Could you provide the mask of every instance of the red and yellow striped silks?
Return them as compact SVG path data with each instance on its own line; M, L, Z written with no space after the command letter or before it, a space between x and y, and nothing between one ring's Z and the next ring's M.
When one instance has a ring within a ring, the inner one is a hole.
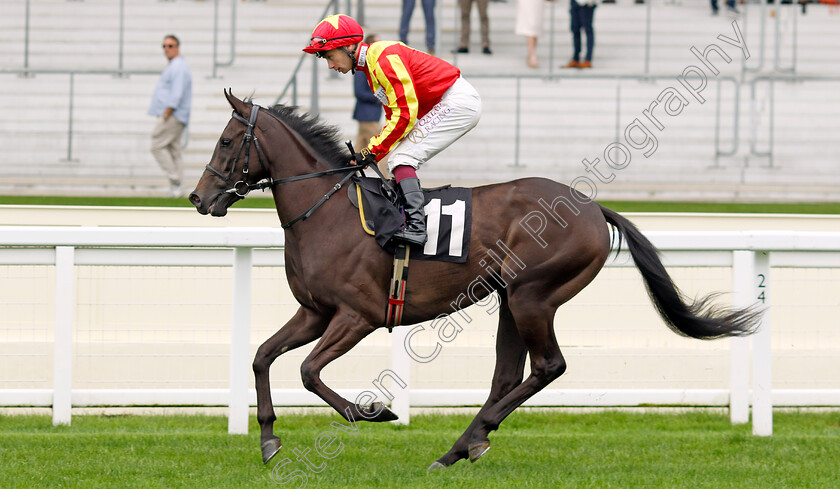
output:
M371 139L368 148L380 160L408 135L418 119L422 117L438 103L445 92L460 77L460 69L443 60L406 46L402 43L381 41L371 44L366 51L363 69L373 93L377 94L385 109L386 123L379 135Z

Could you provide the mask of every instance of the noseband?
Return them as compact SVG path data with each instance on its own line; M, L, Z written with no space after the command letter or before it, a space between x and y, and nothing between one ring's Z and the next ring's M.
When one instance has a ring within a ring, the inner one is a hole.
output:
M288 228L298 221L305 220L348 181L356 171L364 170L369 164L361 164L330 169L318 172L278 179L274 179L270 176L253 184L249 184L245 181L249 172L249 162L251 143L255 146L258 160L266 174L270 173L268 168L263 159L258 139L254 134L254 130L258 114L261 107L254 104L248 121L234 110L231 116L246 125L246 131L228 175L224 175L209 164L205 165L207 170L227 183L232 187L222 193L233 194L243 199L251 190L263 190L278 184L285 183L334 174L346 173L345 177L317 202L305 212L281 227ZM243 150L245 151L241 181L232 182L232 176Z

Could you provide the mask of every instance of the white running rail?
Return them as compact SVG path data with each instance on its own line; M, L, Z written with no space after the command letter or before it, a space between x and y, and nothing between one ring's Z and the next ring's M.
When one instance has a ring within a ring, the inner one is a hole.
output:
M54 377L52 389L0 389L0 405L53 406L53 424L70 424L71 406L94 405L167 404L229 405L229 433L247 433L248 407L254 404L254 391L250 388L249 347L252 268L256 263L282 265L283 230L272 228L71 227L49 226L0 226L0 265L55 265ZM135 264L173 266L209 264L233 267L233 276L229 389L184 389L74 390L72 386L72 358L75 299L75 265L116 265ZM733 423L747 423L751 404L754 435L772 435L772 405L809 404L808 392L771 392L771 364L770 333L772 293L767 286L773 267L840 268L840 232L745 231L737 232L649 232L644 234L662 251L669 266L708 267L732 267L735 306L747 306L761 302L766 308L759 331L751 337L731 339L730 391L706 390L587 391L546 390L532 400L532 404L548 405L629 406L642 403L728 405ZM393 394L392 405L403 422L408 422L408 406L479 404L486 398L487 390L410 390L408 371L411 361L403 346L409 328L397 328L393 337L392 372L408 385ZM284 390L284 399L292 405L311 403L313 396L299 389ZM821 405L840 405L840 390L827 390L814 402ZM621 259L609 261L607 266L633 266L630 261Z

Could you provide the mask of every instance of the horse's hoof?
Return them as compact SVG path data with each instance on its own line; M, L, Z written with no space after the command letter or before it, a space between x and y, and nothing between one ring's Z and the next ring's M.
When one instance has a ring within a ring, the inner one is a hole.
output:
M281 438L275 436L261 443L261 447L263 463L266 464L279 452L282 446Z
M397 415L386 406L380 403L376 402L370 407L374 412L379 411L379 413L374 421L380 422L392 421L400 419Z
M380 422L393 421L399 419L397 415L390 410L387 406L379 402L374 402L371 406L366 408L356 405L357 412L367 421L372 422Z
M482 441L484 442L474 443L469 446L469 456L470 462L475 462L482 456L490 449L490 441Z
M447 468L447 466L438 461L435 461L426 469L430 471L436 470L443 469Z

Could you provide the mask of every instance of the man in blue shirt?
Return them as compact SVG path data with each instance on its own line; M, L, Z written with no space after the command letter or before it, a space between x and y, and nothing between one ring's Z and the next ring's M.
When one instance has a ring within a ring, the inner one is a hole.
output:
M188 65L179 54L179 39L173 35L167 35L163 41L162 47L169 63L163 71L154 91L148 114L157 117L158 121L151 135L151 152L170 181L170 192L173 197L180 197L183 193L181 185L183 170L181 151L181 137L184 129L189 123L192 96L191 75Z

